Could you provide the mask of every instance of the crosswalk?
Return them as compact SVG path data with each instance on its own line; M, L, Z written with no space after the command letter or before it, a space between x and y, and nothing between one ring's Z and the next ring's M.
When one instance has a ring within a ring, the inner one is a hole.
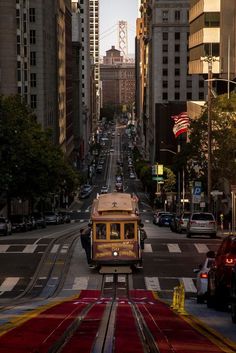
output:
M172 292L174 287L182 283L185 289L185 293L196 293L195 278L181 277L166 277L144 276L144 285L146 290L161 292L163 291L168 292ZM0 296L1 296L12 291L22 291L22 285L27 283L27 279L20 277L7 277L0 279ZM89 275L74 277L72 281L68 284L66 284L63 290L66 291L78 291L83 290L90 289L90 282L93 279ZM38 279L39 286L42 287L46 284L46 277L43 277ZM118 277L118 282L124 282L125 280L124 276L120 275ZM113 279L107 276L105 282L109 283ZM133 282L132 287L135 288L135 279L132 279ZM58 278L53 276L53 281L57 282Z
M12 253L17 254L25 254L44 253L48 245L46 244L31 244L27 245L17 244L12 245L0 245L0 254L8 253L8 254ZM151 253L161 251L165 251L169 253L181 253L186 252L185 245L176 243L162 243L158 245L155 245L155 252L153 249L153 244L146 242L144 248L144 253ZM204 254L213 249L212 248L212 244L208 245L204 243L190 243L188 251L192 253ZM59 249L59 245L57 244L51 248L51 253L57 253ZM68 249L68 245L64 244L66 245L61 249L61 252L66 253Z

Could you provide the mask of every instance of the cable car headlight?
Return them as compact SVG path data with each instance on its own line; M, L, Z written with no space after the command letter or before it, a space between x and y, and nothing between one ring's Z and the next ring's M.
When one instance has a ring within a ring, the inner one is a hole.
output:
M112 251L114 252L112 253L114 257L117 257L119 255L118 251L114 250L116 251Z

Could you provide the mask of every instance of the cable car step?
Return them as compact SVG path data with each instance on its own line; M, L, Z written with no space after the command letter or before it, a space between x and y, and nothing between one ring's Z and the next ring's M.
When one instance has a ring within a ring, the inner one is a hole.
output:
M99 271L99 273L104 274L116 274L114 273L121 274L127 274L132 273L132 270L130 266L102 266Z

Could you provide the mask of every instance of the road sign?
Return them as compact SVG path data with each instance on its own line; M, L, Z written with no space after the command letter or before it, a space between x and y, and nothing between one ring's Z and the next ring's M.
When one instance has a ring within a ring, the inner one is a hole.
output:
M157 181L163 181L163 177L161 176L154 176L153 175L152 180Z
M193 193L194 196L200 196L201 194L201 187L199 186L194 186Z

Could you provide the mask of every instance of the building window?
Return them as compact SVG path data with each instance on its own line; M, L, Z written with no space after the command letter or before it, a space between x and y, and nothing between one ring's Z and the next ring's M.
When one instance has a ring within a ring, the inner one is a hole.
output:
M192 100L192 92L187 92L187 100Z
M181 69L177 68L175 70L175 76L180 76L180 70Z
M180 93L179 92L175 92L175 100L179 100L180 98Z
M175 12L175 21L178 21L176 22L180 21L180 12L181 11L177 10Z
M175 64L180 64L180 57L176 56L175 59Z
M164 64L168 64L168 57L167 56L163 56L163 61L162 59L163 63Z
M179 44L175 44L175 52L179 52L180 50L180 45Z
M31 100L30 104L32 109L36 109L37 107L37 96L35 95L31 95Z
M168 52L168 44L163 44L162 48L163 52Z
M163 40L168 40L168 32L163 32L162 35Z
M35 66L36 64L36 52L32 51L30 53L30 64L31 66Z
M179 88L180 86L180 81L179 80L175 80L175 88Z
M168 100L168 93L167 92L163 92L162 95L162 99L164 100Z
M164 80L162 83L162 87L164 88L168 88L168 81Z
M36 44L36 31L34 30L30 30L30 44Z
M204 88L204 80L199 80L199 88Z
M164 22L168 22L168 11L167 10L163 10L162 13L162 21Z
M175 32L175 40L180 40L180 32Z
M163 77L164 76L168 76L168 69L163 69L162 72Z
M31 79L31 87L36 87L37 84L36 79L36 73L31 73L30 77Z
M35 15L35 8L30 8L29 11L29 20L31 23L35 22L35 18L36 20Z

